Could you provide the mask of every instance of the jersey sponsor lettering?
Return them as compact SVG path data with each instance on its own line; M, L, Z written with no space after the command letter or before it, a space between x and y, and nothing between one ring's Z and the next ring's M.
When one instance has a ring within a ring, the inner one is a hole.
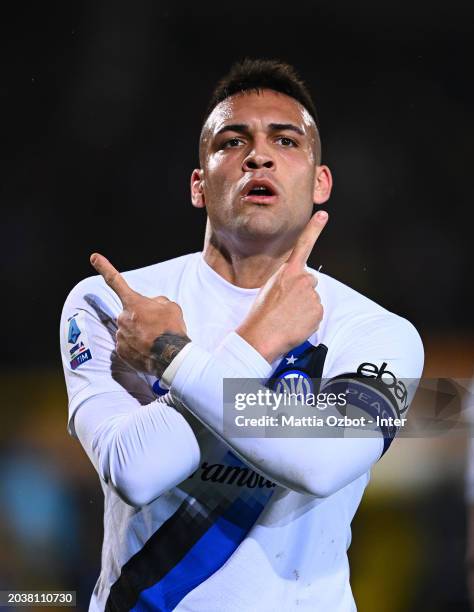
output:
M395 399L399 413L404 413L408 408L408 392L404 383L398 379L391 371L387 370L387 363L384 361L380 367L370 362L364 362L357 368L357 375L367 378L371 378L381 382L385 385Z
M205 482L211 482L221 484L235 485L239 487L246 487L251 489L256 488L274 488L276 484L255 472L242 464L238 465L229 465L221 463L216 463L210 464L207 462L203 462L199 470L193 473L192 478L198 474L201 480Z
M325 391L344 392L346 395L348 406L352 406L364 411L377 423L384 438L384 445L383 454L387 451L397 433L401 415L408 409L408 392L404 383L396 377L394 373L387 369L387 362L383 362L380 366L369 362L363 362L358 367L356 371L339 375L330 380L325 386Z

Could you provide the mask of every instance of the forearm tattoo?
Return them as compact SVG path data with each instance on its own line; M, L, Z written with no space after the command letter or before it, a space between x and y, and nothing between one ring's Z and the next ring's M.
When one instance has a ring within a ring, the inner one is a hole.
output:
M185 335L181 335L169 333L163 333L155 339L150 352L152 357L154 374L159 378L161 377L168 366L177 354L183 349L185 345L191 341L190 338Z

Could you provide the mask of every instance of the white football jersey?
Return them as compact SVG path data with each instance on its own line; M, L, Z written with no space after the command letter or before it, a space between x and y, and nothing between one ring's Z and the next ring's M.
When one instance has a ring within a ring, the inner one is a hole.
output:
M173 405L173 384L170 395L155 377L132 372L115 354L115 321L122 309L120 300L98 275L81 281L67 297L61 320L61 349L69 400L69 432L81 438L75 426L79 413L90 426L90 444L82 441L99 474L104 496L104 536L101 573L92 597L90 610L173 610L199 612L287 611L346 612L356 609L350 586L347 552L351 538L350 525L369 479L370 462L355 478L352 472L338 489L324 496L309 495L275 483L262 468L258 472L246 465L225 441L182 406ZM191 343L210 354L226 339L253 368L255 377L300 375L329 379L360 374L390 381L391 391L401 378L419 379L423 363L423 346L413 325L325 274L318 273L318 290L325 314L317 333L271 366L233 332L246 316L259 290L239 288L229 283L208 266L199 252L123 274L131 288L148 297L164 295L181 306ZM161 471L164 479L154 494L133 492L134 484L123 484L133 490L128 500L120 491L118 474L132 457L141 483L156 483ZM186 406L186 398L202 387L206 402L219 401L206 395L204 374L193 383L192 374L198 367L185 367L190 353L176 375L176 393ZM116 432L123 416L134 413L133 442ZM394 398L394 416L407 409L409 396ZM387 449L393 436L386 432L377 442L380 456ZM334 445L334 464L341 455L341 445ZM329 453L332 441L324 441Z

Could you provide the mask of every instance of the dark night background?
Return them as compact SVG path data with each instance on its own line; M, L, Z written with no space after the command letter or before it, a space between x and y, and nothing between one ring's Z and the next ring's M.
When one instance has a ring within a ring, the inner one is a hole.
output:
M57 481L66 487L68 463L74 464L81 491L68 491L70 507L83 503L71 552L76 569L66 569L61 583L77 589L83 585L82 602L86 602L99 562L101 503L97 483L79 448L65 436L66 404L59 355L59 316L66 294L79 280L94 273L88 262L90 252L101 251L121 270L136 268L201 249L206 217L190 205L189 176L197 161L197 146L202 117L213 86L234 61L245 56L279 58L294 64L312 91L319 112L324 160L334 173L335 187L327 207L331 218L309 262L415 323L426 345L428 371L435 375L469 377L472 364L472 178L474 128L472 64L469 60L474 29L474 5L439 2L398 4L393 0L381 3L315 3L292 14L289 8L248 4L192 6L154 2L110 2L16 3L14 11L2 9L1 148L1 256L3 295L3 371L5 415L3 459L11 466L12 448L23 448L25 455L67 465ZM462 472L422 498L400 506L404 517L409 506L423 523L424 510L449 492L454 544L443 549L451 575L447 583L440 578L445 569L424 570L423 585L404 607L384 607L384 611L412 610L433 591L433 610L464 610ZM6 552L0 553L0 580L19 580L24 588L33 588L37 570L30 567L5 513L4 531L10 539L3 551L20 550L17 570ZM361 533L378 506L375 496L359 522ZM436 516L432 520L432 532L446 534ZM39 425L43 414L49 415L48 427ZM18 400L18 383L27 393ZM41 443L33 431L44 431ZM17 447L6 432L18 437Z
M473 117L474 88L468 59L474 11L456 12L452 7L406 10L390 5L330 9L329 5L293 16L253 13L251 8L217 16L200 15L198 8L178 15L157 2L140 3L65 3L47 11L41 2L3 22L5 50L2 83L3 114L2 212L3 284L6 292L7 350L1 351L5 364L37 364L36 350L29 350L31 312L42 327L41 363L58 364L57 343L43 340L55 337L61 306L72 285L92 273L87 256L99 249L121 269L139 267L201 248L205 215L190 206L189 175L196 162L201 118L213 86L234 60L246 55L282 58L294 64L312 89L320 116L324 160L334 172L335 188L327 207L332 217L311 259L313 264L413 321L421 333L471 330L472 303L467 297L471 276Z

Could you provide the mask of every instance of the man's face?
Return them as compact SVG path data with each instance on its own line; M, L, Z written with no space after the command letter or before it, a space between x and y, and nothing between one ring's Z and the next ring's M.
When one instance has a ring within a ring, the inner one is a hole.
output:
M330 171L317 164L316 156L318 138L314 121L304 107L291 97L271 90L257 92L246 92L229 97L216 106L204 126L200 152L201 170L194 170L192 180L193 204L206 207L213 231L223 242L255 241L261 244L277 239L284 248L292 244L310 218L314 201L326 201L329 196L330 184L323 199L320 193L320 172Z

